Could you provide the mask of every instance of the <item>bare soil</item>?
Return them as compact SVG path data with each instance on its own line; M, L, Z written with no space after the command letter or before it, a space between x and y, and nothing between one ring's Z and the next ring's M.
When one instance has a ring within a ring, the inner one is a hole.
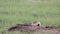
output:
M59 27L49 26L43 26L45 27L41 26L35 26L29 25L19 24L21 25L17 25L9 28L8 31L14 31L27 32L35 32L42 33L55 34L60 34L60 28Z

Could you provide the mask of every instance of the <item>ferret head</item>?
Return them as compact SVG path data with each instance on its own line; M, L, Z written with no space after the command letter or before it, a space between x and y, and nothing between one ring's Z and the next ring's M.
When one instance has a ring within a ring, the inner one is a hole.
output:
M41 26L41 25L40 21L36 21L32 23L34 24L33 25L37 26Z

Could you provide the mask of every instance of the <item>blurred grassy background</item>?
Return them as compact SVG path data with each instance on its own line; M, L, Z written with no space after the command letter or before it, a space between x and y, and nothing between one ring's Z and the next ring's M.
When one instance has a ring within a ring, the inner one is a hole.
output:
M7 26L11 26L21 22L32 22L38 19L39 20L41 21L42 25L46 25L44 26L49 25L55 25L60 26L60 0L0 0L0 28L6 27ZM1 31L2 31L2 30L1 29Z

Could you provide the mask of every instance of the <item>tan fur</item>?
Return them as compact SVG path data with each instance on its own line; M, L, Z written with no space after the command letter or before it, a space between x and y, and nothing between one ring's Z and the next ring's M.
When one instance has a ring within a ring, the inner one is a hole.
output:
M36 21L32 23L32 25L37 26L37 25L40 26L41 26L41 25L40 21Z

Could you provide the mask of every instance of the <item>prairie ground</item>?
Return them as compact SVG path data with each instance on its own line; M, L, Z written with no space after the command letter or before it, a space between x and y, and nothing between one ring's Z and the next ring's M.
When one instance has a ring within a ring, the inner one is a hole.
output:
M53 25L60 26L60 0L0 0L0 33L3 34L10 34L8 33L12 34L16 34L16 32L10 32L6 31L7 28L5 27L13 26L17 24L18 23L22 22L27 23L32 22L38 19L39 20L40 20L42 25L46 26L47 25ZM28 33L23 33L25 34L30 34ZM18 33L21 34L22 34L22 33ZM46 34L48 34L47 32ZM34 33L33 32L33 34L34 34Z

